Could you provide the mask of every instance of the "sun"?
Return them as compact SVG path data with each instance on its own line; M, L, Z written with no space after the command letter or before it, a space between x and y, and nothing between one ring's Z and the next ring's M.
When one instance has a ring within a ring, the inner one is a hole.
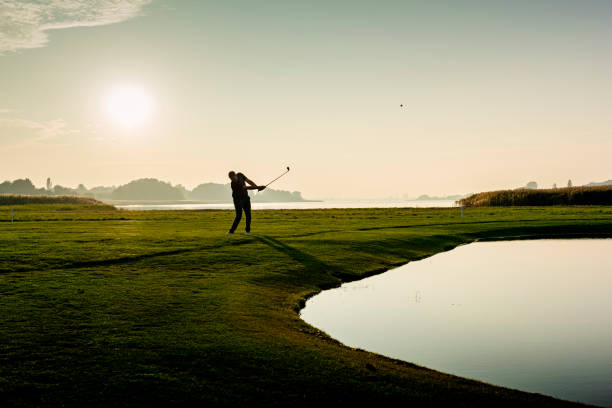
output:
M133 85L123 85L112 88L108 93L106 99L106 110L110 120L115 124L127 128L132 128L145 122L150 115L151 105L151 101L149 96L143 88Z

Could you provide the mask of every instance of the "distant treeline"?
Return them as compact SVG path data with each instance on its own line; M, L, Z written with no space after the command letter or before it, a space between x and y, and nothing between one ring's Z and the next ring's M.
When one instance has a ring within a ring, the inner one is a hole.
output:
M49 178L45 188L37 188L28 178L11 181L6 181L0 184L0 194L11 194L37 196L74 196L87 197L99 200L108 200L135 201L146 200L175 201L188 200L214 202L231 202L231 189L229 184L208 183L200 184L191 191L181 185L175 185L152 178L145 178L132 181L124 185L108 187L101 186L88 189L82 183L75 189L57 185L53 186ZM286 202L305 201L298 191L291 192L282 190L267 189L256 194L251 193L254 202Z
M457 201L457 204L467 207L488 206L542 206L565 205L612 205L612 185L604 185L602 186L594 186L572 187L549 189L528 189L506 190L495 191L478 193Z
M68 196L62 195L55 196L45 195L29 195L7 194L0 194L0 205L15 205L38 204L68 204L91 205L102 206L111 208L115 208L89 197Z
M424 194L419 196L419 197L414 200L419 201L445 201L458 200L463 198L467 196L465 195L459 195L435 196L430 196L426 194Z

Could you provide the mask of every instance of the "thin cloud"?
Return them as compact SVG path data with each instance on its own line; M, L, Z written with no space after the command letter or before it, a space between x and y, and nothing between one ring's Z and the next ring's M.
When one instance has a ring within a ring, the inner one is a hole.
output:
M0 55L24 49L38 48L46 45L48 41L47 30L77 27L87 27L111 24L121 22L135 17L141 14L144 6L148 4L153 0L54 0L38 1L0 0Z
M61 142L62 137L80 132L78 130L70 128L65 120L61 118L45 121L37 121L20 118L0 118L0 132L7 139L0 147L0 151L5 151L18 149L45 144L50 142L54 143Z

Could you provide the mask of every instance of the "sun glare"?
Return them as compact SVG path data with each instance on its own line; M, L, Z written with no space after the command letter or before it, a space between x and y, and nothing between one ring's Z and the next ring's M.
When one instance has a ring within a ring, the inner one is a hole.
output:
M111 89L107 96L106 103L106 109L111 121L116 124L126 128L131 128L137 125L144 123L148 117L150 112L151 106L150 98L144 90L136 86L119 86Z

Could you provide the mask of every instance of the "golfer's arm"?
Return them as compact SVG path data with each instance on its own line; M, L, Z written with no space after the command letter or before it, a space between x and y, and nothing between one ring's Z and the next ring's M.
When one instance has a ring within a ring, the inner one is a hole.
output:
M248 190L255 190L259 188L259 186L255 185L253 186L246 186L245 189Z
M257 187L257 186L254 182L249 179L245 177L245 181L253 187Z

